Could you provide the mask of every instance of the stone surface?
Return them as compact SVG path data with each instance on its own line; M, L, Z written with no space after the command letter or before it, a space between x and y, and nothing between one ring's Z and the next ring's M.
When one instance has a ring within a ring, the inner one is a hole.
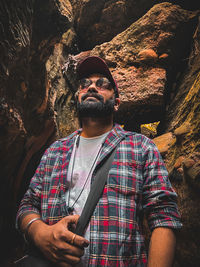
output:
M158 56L156 52L152 49L147 49L140 51L137 56L137 60L138 64L140 62L147 63L151 63L151 64L156 62L158 60ZM164 57L161 54L162 58Z
M121 104L117 120L124 123L126 129L135 129L135 124L147 123L160 120L163 115L166 91L166 86L172 82L174 75L180 67L180 57L184 56L188 44L184 40L191 35L192 25L192 21L194 20L195 14L181 9L180 7L167 3L164 3L153 6L146 14L124 31L112 39L111 41L95 47L90 54L94 55L98 55L104 58L110 66L112 70L119 87L121 100ZM163 63L164 56L160 62L158 57L164 53L168 54L167 60ZM145 55L150 59L146 61L141 60L141 54ZM178 52L174 53L174 47L181 47ZM187 25L187 31L183 31L182 25ZM166 81L166 76L171 77L171 80ZM158 30L154 31L155 27Z
M174 168L179 169L177 168L181 167L184 160L185 159L184 156L180 156L176 161L174 165Z
M169 171L173 170L173 166L180 156L186 158L182 162L184 173L184 179L180 182L172 181L175 188L179 196L178 203L182 218L183 228L178 238L177 249L177 266L185 267L190 266L198 267L199 265L200 259L198 251L199 251L200 230L200 222L199 218L200 210L199 165L199 159L200 139L199 137L200 127L200 54L199 53L200 49L200 23L194 32L193 38L193 43L187 67L183 73L183 75L179 75L179 83L176 84L173 89L173 97L169 100L169 104L166 116L165 127L165 131L177 131L182 134L177 136L177 143L169 149L168 153L165 158ZM182 127L185 125L190 125L190 127Z
M0 266L6 266L3 262L7 257L11 262L14 252L15 254L20 242L19 234L15 230L15 214L18 203L25 191L27 186L44 151L57 137L57 127L53 102L53 91L51 83L46 73L45 64L52 52L54 45L61 39L62 35L72 24L72 8L69 1L59 1L19 0L7 1L1 0L0 5L0 92L1 97L0 102L0 158L1 170L0 181L1 185L0 192L0 211L2 215L0 219L0 234L3 245L1 252Z
M174 130L174 134L177 136L180 136L190 132L191 128L190 123L186 122L187 123L183 124L179 127Z
M167 75L172 77L179 67L180 61L180 56L184 56L187 42L182 43L186 36L190 39L192 28L196 14L182 9L169 3L164 3L155 6L151 9L141 18L123 32L119 34L110 41L96 47L86 54L97 55L105 59L109 66L118 85L120 92L121 105L116 119L120 124L124 124L126 129L139 131L140 126L138 125L160 120L163 116L164 112L166 88L167 84L171 82L169 79L167 82ZM189 29L183 33L177 33L177 28L181 32L185 23ZM169 53L167 59L163 56L161 61L158 57L165 52ZM176 53L172 50L181 45L182 48ZM75 67L70 67L69 69L75 70ZM76 60L71 63L76 64ZM155 27L158 30L154 31ZM172 20L168 18L175 18Z
M185 177L190 184L196 188L194 189L199 189L200 191L200 153L198 152L197 152L193 154L188 158L184 159L183 164L184 171L185 173Z
M80 38L79 42L81 49L87 50L92 48L96 45L109 41L116 35L124 30L132 23L142 16L147 10L153 6L154 1L134 0L117 0L107 1L103 0L99 1L89 0L80 0L76 1L72 0L72 6L74 7L75 19L75 28ZM93 14L89 17L88 14Z
M153 141L156 145L159 151L162 155L168 152L169 148L174 145L176 141L176 137L170 132L165 134L164 134L153 139Z
M109 41L115 36L124 30L141 17L152 7L158 2L150 0L108 0L110 1L102 0L101 1L95 0L71 0L75 16L75 28L77 32L80 37L79 44L82 50L87 50L91 49L98 44L101 44ZM183 8L190 10L195 10L199 8L198 2L195 0L191 0L188 4L188 0L174 0L169 2L180 5ZM159 3L166 2L166 1L159 1Z
M187 170L186 172L189 179L193 181L192 182L196 185L194 186L198 186L199 189L200 187L200 161L196 163Z
M143 124L140 126L141 130L141 134L143 134L150 138L155 137L157 134L157 128L160 122L153 122L155 123Z

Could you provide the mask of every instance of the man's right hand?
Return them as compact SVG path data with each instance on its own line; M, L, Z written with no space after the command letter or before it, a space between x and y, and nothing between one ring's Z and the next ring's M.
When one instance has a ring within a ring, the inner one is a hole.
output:
M38 220L31 224L28 230L28 236L32 239L36 246L40 249L47 259L55 263L59 266L65 267L70 266L76 264L80 261L81 256L83 256L84 252L84 248L89 245L89 241L82 237L78 235L76 235L71 231L72 227L76 225L79 217L78 215L71 215L65 217L55 224L50 226L39 220Z

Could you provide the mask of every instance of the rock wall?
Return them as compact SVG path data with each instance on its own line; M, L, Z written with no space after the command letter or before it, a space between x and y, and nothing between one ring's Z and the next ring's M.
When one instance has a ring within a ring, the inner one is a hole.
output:
M200 193L200 137L199 133L200 127L200 53L200 24L199 22L193 36L193 43L187 67L183 73L179 74L180 76L179 80L174 83L173 95L171 97L168 102L166 116L163 130L174 137L174 142L170 144L168 148L164 153L165 160L168 167L170 178L179 196L179 205L182 217L182 221L184 226L179 236L178 241L177 259L181 262L181 266L198 266L200 262L200 257L198 253L199 249L200 231L200 222L199 218L200 210Z
M156 6L154 1L136 1L59 0L15 0L11 1L1 0L0 5L0 95L0 142L1 186L0 190L1 202L0 232L3 248L0 266L12 266L12 262L22 254L23 241L14 228L15 215L18 204L26 189L44 150L57 138L66 136L79 126L75 114L76 70L77 62L89 55L98 55L106 60L119 86L121 102L121 106L115 120L124 125L125 129L139 131L141 124L160 121L154 141L157 145L166 163L172 183L179 196L179 205L184 226L178 236L178 242L175 267L199 266L199 249L200 229L199 224L200 156L199 152L200 108L199 96L200 88L200 45L199 4L195 1L161 1Z
M17 246L19 246L18 237L18 233L14 230L16 208L35 169L45 148L51 144L57 135L57 126L55 117L54 103L54 94L50 84L45 65L52 53L55 44L60 41L63 32L72 26L72 21L71 6L70 2L48 1L14 0L12 1L0 1L0 8L1 25L0 30L0 92L1 96L0 103L0 156L1 172L0 176L1 184L0 193L1 199L0 203L1 210L0 227L2 254L1 261L14 257Z

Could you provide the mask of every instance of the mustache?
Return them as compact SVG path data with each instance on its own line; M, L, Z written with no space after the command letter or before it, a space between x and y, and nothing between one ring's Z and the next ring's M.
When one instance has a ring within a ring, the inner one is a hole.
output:
M104 98L100 95L97 93L88 93L84 94L81 98L82 102L83 101L88 97L93 97L100 101L104 101Z

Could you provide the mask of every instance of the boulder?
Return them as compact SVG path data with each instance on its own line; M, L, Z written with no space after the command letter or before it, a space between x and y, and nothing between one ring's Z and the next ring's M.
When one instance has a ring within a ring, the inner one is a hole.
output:
M167 163L167 167L171 174L171 180L178 195L178 202L183 224L183 228L178 236L176 260L177 260L177 266L185 267L190 266L198 267L200 260L199 254L200 224L199 218L200 208L199 166L199 156L200 140L199 136L200 128L200 89L200 41L200 24L198 24L193 36L193 42L191 52L188 58L188 64L182 75L179 75L178 84L177 82L173 89L173 97L167 101L169 101L168 108L166 114L164 131L171 131L176 135L177 141L174 146L169 148L168 152L165 156L165 162ZM181 167L182 179L179 179L177 172Z
M0 266L8 266L3 262L7 257L11 262L20 243L19 233L15 229L15 221L16 209L20 200L24 194L28 184L37 166L44 151L57 137L57 127L53 105L53 91L45 66L47 60L51 54L55 44L61 39L63 33L72 27L72 8L69 1L56 1L43 0L45 1L15 0L11 1L1 0L0 5L0 72L0 157L1 171L0 180L1 184L0 193L0 209L2 215L0 219L0 233L2 244Z
M149 123L153 121L158 121L162 119L164 115L165 105L165 98L168 93L167 89L175 77L175 73L180 69L180 58L184 56L188 48L189 41L185 42L184 39L191 40L192 30L196 21L196 12L186 11L175 5L166 2L156 5L152 8L142 17L137 21L132 24L124 31L116 36L110 41L96 46L84 54L95 55L102 57L108 64L119 87L121 103L119 111L116 117L117 122L124 125L125 129L140 131L140 124ZM74 60L67 60L65 71L65 77L73 77L69 73L76 70L76 67L70 65L77 64L77 59L82 57L82 52L81 55L71 56ZM171 80L167 79L168 76Z
M153 139L153 141L156 145L158 149L161 154L162 155L166 154L168 151L170 147L174 145L176 141L176 137L170 132L165 134L164 134Z
M102 0L70 0L73 7L75 25L75 29L79 36L79 45L82 50L90 50L95 46L109 41L118 34L123 31L133 23L143 16L147 11L155 5L155 1L149 0L114 0L110 1ZM180 5L183 9L194 10L199 9L198 3L196 0L192 0L188 2L187 0L174 0L167 2L172 2L172 4L176 4ZM159 3L167 1L159 1Z
M127 28L132 23L138 19L143 15L154 5L154 1L126 0L118 0L110 1L100 0L102 1L94 0L82 0L74 1L76 0L71 0L74 12L75 20L75 28L80 38L79 43L81 50L87 50L92 49L95 45L103 43L111 40L115 36ZM91 13L91 16L87 15Z

